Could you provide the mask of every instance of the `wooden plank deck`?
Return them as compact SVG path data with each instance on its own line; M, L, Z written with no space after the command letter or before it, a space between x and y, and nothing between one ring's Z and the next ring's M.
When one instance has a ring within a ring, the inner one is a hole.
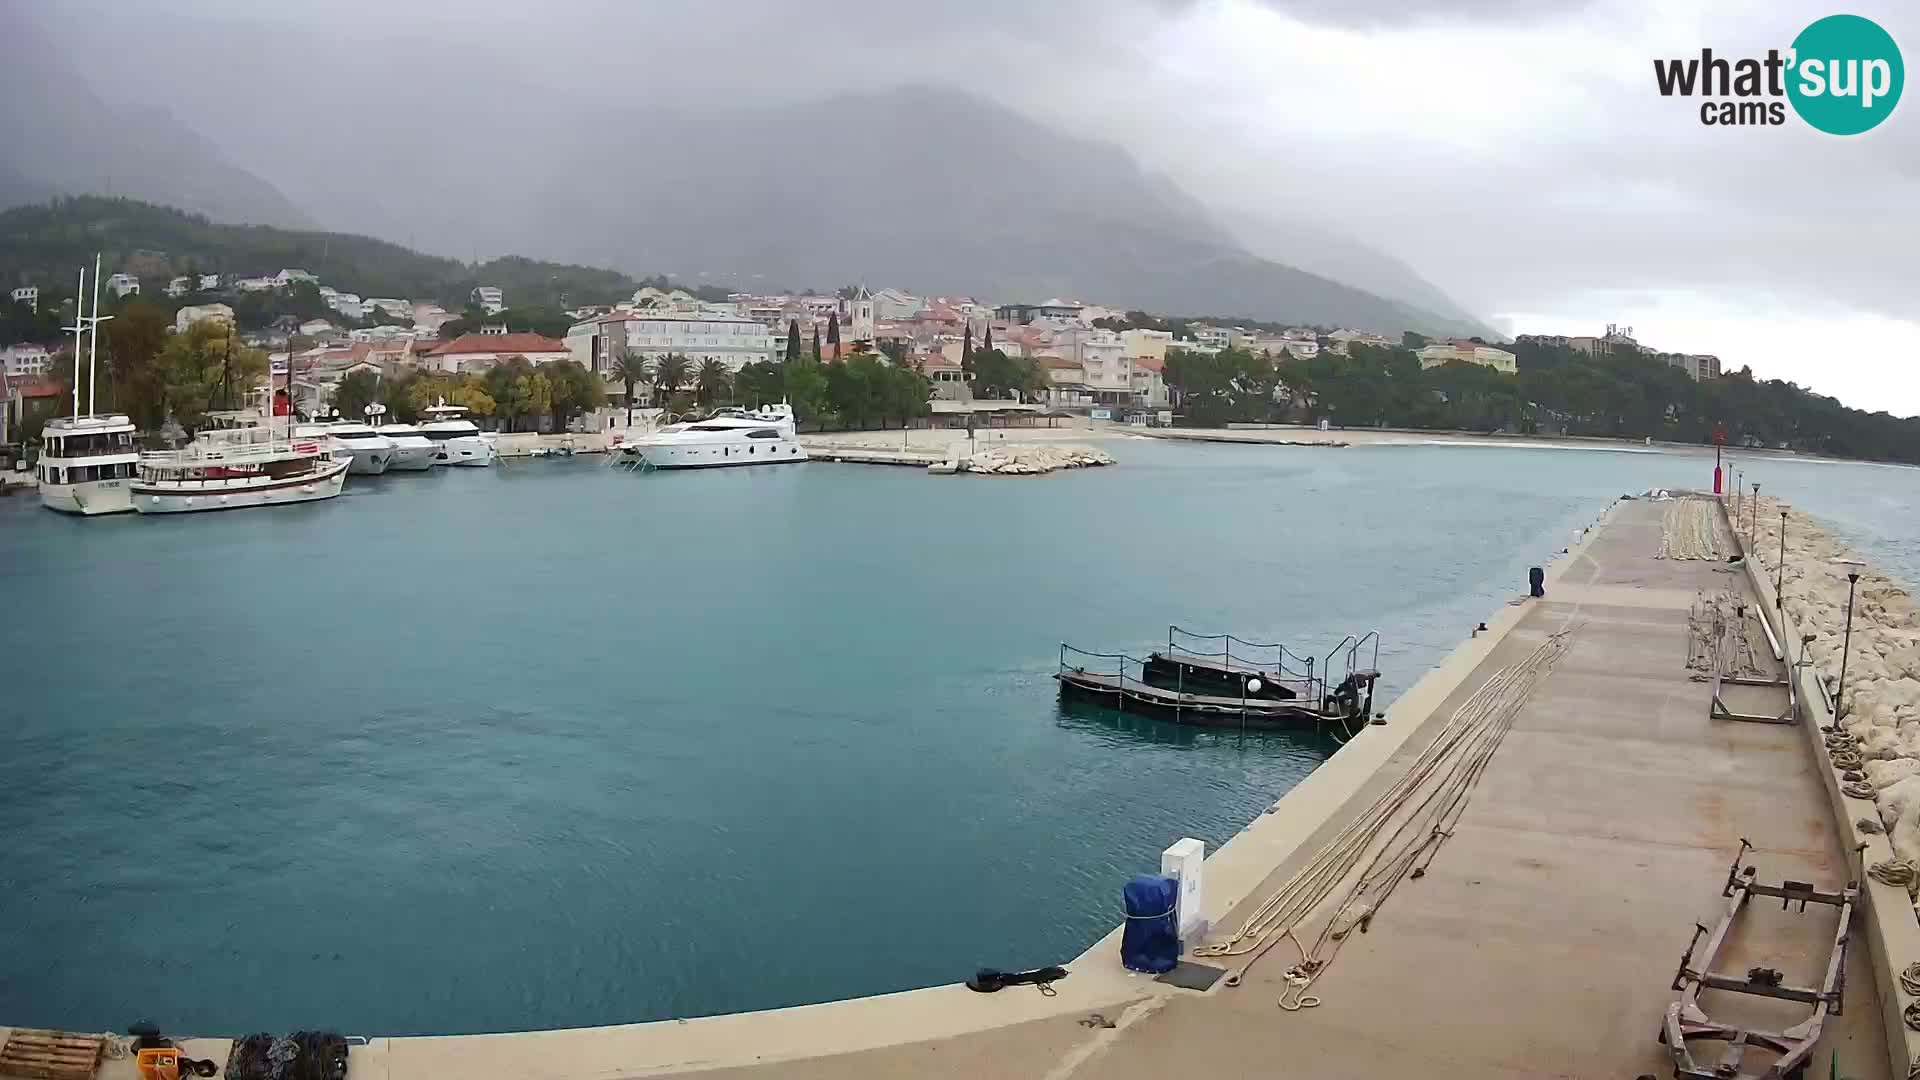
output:
M1065 688L1113 699L1123 708L1134 707L1176 714L1176 718L1189 723L1235 725L1245 720L1250 725L1285 725L1312 724L1324 718L1300 701L1288 699L1226 697L1171 690L1108 674L1101 674L1070 669L1056 673L1055 677Z
M0 1076L27 1078L35 1080L86 1080L92 1076L98 1065L104 1048L105 1036L80 1034L41 1029L15 1028L9 1031L0 1052Z

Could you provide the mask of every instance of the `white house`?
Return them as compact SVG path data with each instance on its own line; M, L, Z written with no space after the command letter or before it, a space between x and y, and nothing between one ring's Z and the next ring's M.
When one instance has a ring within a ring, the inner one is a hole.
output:
M270 277L240 278L233 283L235 289L244 292L268 292L276 288L275 278Z
M187 294L192 288L192 278L185 275L172 277L166 287L165 292L169 298L180 298Z
M875 318L879 321L897 321L910 319L925 306L925 301L921 298L893 288L886 288L872 294Z
M24 286L16 288L11 291L11 299L14 304L27 304L34 313L38 314L38 303L39 291L36 286Z
M1199 325L1195 325L1190 328L1194 338L1200 345L1217 351L1229 347L1233 335L1230 329Z
M468 334L430 350L425 356L425 365L432 370L453 373L485 371L515 356L521 356L535 365L569 359L570 355L565 342L530 333L509 333L505 334Z
M576 326L569 331L569 340L577 342L582 335L595 339L588 350L594 361L592 369L603 371L610 366L614 343L623 341L630 354L652 359L670 354L684 354L695 368L708 359L719 360L734 372L749 363L775 359L778 337L768 325L744 316L695 311L691 312L639 308L629 312L617 312ZM580 325L596 329L580 332ZM855 340L847 334L844 341Z
M411 323L413 316L413 305L405 299L391 298L369 298L363 302L368 313L377 310L396 320L404 319Z
M367 308L358 294L339 292L335 292L330 295L323 294L327 306L344 317L358 320L365 317Z
M192 325L200 321L211 320L223 323L231 328L235 322L235 312L231 306L220 303L199 305L189 305L181 307L176 313L174 325L175 332L184 332Z
M1131 381L1133 394L1138 404L1151 408L1165 408L1170 402L1170 396L1164 380L1164 359L1151 357L1135 357L1132 361Z
M470 296L471 302L479 306L488 314L495 314L505 309L503 292L500 288L491 286L476 286L471 292Z
M298 282L317 283L317 277L309 272L299 269L289 269L283 268L273 277L276 287L286 287Z
M336 332L337 328L331 323L324 319L315 318L301 323L297 331L302 335L309 337L316 337Z
M1423 369L1437 366L1456 360L1482 365L1504 373L1512 374L1517 373L1517 360L1513 353L1476 342L1457 340L1431 344L1419 350L1417 354Z
M203 291L217 289L220 284L220 275L216 273L199 274L198 288Z
M52 355L44 346L25 343L10 346L0 352L0 357L4 357L4 370L6 377L14 379L42 376L48 372L52 362Z
M123 298L128 295L137 295L140 291L140 283L134 276L124 273L115 273L108 278L107 287L116 297Z

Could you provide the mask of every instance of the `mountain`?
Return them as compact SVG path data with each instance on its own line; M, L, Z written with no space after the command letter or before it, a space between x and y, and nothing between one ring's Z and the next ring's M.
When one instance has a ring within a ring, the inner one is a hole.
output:
M163 109L112 106L98 97L20 5L0 4L0 40L8 41L5 64L0 64L0 99L11 104L0 112L0 146L5 146L5 163L0 166L0 207L42 200L56 194L117 193L182 207L219 220L298 226L311 224L279 191L262 179L229 161L214 144L181 124Z
M0 211L0 283L33 282L58 291L71 285L67 270L91 263L95 251L102 253L107 270L133 273L153 288L174 275L196 271L251 276L271 275L281 268L306 269L327 284L368 297L384 296L437 301L457 311L477 284L501 286L510 305L539 306L560 302L605 303L630 296L643 282L617 271L508 256L476 264L424 254L382 240L351 234L220 224L180 210L127 199L81 196Z
M1178 188L1144 171L1120 148L1052 131L1013 112L956 92L910 89L848 96L787 108L712 113L654 112L640 121L612 113L589 125L591 145L557 157L589 165L545 172L528 182L513 221L489 223L490 243L556 258L611 261L625 268L766 289L828 287L863 281L930 293L962 293L1008 301L1066 295L1093 302L1173 314L1206 312L1393 331L1482 332L1473 320L1371 292L1250 253ZM399 185L383 185L383 204L405 197ZM494 170L490 183L512 184L512 171ZM454 165L456 173L480 173L478 160Z

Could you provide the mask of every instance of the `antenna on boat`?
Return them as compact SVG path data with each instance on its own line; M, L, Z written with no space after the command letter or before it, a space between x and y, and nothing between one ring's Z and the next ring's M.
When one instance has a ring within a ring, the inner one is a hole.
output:
M75 301L76 307L75 325L62 328L75 334L73 389L73 416L77 419L79 415L79 356L82 345L82 335L86 326L85 315L85 271L84 266L80 269Z
M92 333L89 352L88 375L88 415L94 415L96 407L97 378L96 371L99 323L113 318L112 316L102 317L98 316L101 257L97 251L93 290L93 315L87 320ZM78 363L78 341L76 336L76 380Z

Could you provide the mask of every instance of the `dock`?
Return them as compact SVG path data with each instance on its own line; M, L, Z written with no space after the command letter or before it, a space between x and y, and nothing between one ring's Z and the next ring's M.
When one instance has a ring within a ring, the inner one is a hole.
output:
M1187 946L1190 965L1242 974L1193 991L1121 968L1118 927L1072 960L1050 997L1023 986L977 995L957 983L820 1005L648 1024L482 1036L374 1038L352 1048L350 1079L509 1077L532 1080L696 1074L714 1080L1030 1077L1036 1080L1161 1080L1168 1075L1366 1080L1399 1076L1452 1080L1624 1080L1675 1075L1659 1034L1695 923L1711 926L1726 912L1730 866L1743 856L1763 880L1830 891L1861 883L1839 1014L1827 1019L1806 1078L1825 1078L1836 1053L1839 1075L1859 1080L1901 1080L1910 1062L1897 977L1920 934L1906 890L1863 879L1862 861L1884 857L1885 840L1862 855L1854 822L1871 804L1843 802L1821 745L1822 697L1802 688L1798 723L1751 723L1712 716L1713 687L1688 670L1689 613L1699 593L1730 590L1750 603L1768 598L1745 566L1660 559L1661 506L1623 500L1558 559L1543 559L1545 596L1503 603L1452 654L1262 815L1206 857L1201 907L1210 931ZM1231 935L1411 772L1456 716L1552 640L1565 643L1512 711L1510 725L1425 865L1345 932L1337 956L1311 979L1311 1006L1301 999L1296 946L1284 937L1259 961L1196 954ZM1817 986L1837 933L1833 909L1757 903L1716 968L1751 986ZM1716 1017L1779 1026L1806 1015L1806 1005L1712 991L1701 1000ZM1738 686L1737 711L1763 716L1789 695L1782 686ZM188 1053L225 1061L225 1040L190 1040ZM107 1061L102 1078L132 1077L131 1061Z

